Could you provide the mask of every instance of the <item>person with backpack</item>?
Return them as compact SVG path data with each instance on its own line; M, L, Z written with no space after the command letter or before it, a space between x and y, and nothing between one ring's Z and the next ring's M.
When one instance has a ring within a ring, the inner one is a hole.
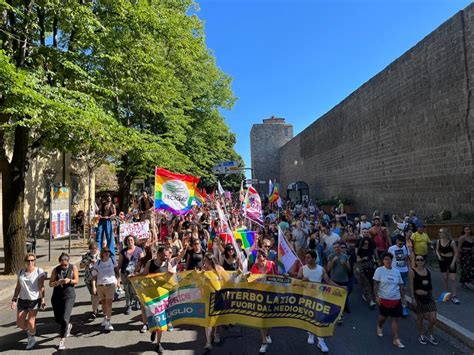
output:
M138 302L136 298L135 294L130 282L129 277L131 275L135 272L138 267L140 259L144 257L143 249L135 245L135 238L132 236L126 236L125 241L127 247L121 251L117 267L120 271L121 280L125 294L126 305L125 306L125 314L128 315L132 312L132 303L134 303L134 307L138 309Z
M392 246L388 249L388 253L392 254L394 258L392 260L392 267L399 270L403 281L404 287L406 287L408 280L408 275L410 264L410 252L405 243L405 237L402 235L398 235L396 239L396 244ZM406 302L403 298L402 301L402 316L404 317L408 316L408 310Z
M36 316L39 309L45 310L45 296L44 281L46 278L46 273L40 268L35 265L36 261L36 257L33 253L29 253L23 258L27 266L18 273L18 278L13 297L11 301L11 309L17 310L17 323L18 327L26 332L28 339L26 350L32 349L36 343L35 337L36 329Z

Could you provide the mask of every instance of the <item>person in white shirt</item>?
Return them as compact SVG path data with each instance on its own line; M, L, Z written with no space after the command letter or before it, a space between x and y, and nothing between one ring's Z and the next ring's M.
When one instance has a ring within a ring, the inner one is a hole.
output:
M317 254L314 250L306 251L305 260L306 264L299 270L297 278L306 281L310 282L321 283L324 279L325 283L337 286L328 276L324 268L317 263ZM329 350L325 342L324 338L318 336L318 342L317 347L324 353L328 353ZM314 344L314 334L308 332L308 344Z
M396 240L396 244L391 246L388 250L389 253L393 255L392 268L399 269L405 288L408 281L408 274L410 263L410 258L409 260L410 253L409 249L404 245L405 241L405 237L402 235L398 235ZM404 299L402 299L403 311L403 317L408 316L408 308L406 307L406 303Z
M402 314L402 305L401 300L405 298L404 293L403 281L400 273L398 269L392 267L393 255L387 252L382 254L383 265L377 268L373 277L374 283L374 292L377 305L378 303L380 315L378 319L376 332L379 337L383 336L382 328L384 323L388 317L392 317L392 322L391 326L393 335L393 345L401 349L406 347L401 342L399 338L399 326L398 321Z
M19 272L18 278L13 297L11 301L11 309L17 310L17 324L20 329L26 331L28 339L26 350L32 349L36 343L35 337L36 327L36 316L39 308L45 309L45 295L44 282L46 275L44 271L40 268L35 266L36 256L32 253L28 253L24 259L26 267Z
M119 283L117 264L110 257L111 253L109 247L104 247L100 253L100 259L94 264L93 268L95 272L92 273L94 278L92 282L93 289L93 293L98 295L101 301L102 307L105 315L104 320L101 325L104 326L106 331L112 331L114 329L111 323L112 305L115 291Z
M321 234L322 232L321 238L324 245L324 252L328 255L332 253L333 251L333 244L341 240L340 236L335 233L333 233L329 232L329 227L325 226L321 228Z
M369 230L372 226L372 224L371 223L367 221L367 216L364 214L360 216L360 221L357 225L357 230L361 231L360 232L360 236L363 237L362 232L364 229L368 229Z

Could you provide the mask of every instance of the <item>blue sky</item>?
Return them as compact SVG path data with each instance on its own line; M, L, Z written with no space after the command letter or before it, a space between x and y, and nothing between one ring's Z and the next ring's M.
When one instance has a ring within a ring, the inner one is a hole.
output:
M325 0L198 0L200 10L197 15L204 21L207 45L214 53L219 67L233 78L232 89L238 99L232 111L222 111L231 130L237 135L236 149L250 168L250 142L249 138L251 126L273 115L286 118L287 122L293 124L295 135L346 97L457 12L469 5L470 1L442 0L421 1L413 0L385 1Z

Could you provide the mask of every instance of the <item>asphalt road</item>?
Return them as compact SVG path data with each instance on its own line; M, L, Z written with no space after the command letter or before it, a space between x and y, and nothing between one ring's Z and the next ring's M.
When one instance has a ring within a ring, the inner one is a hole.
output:
M357 287L351 297L351 314L346 315L344 323L336 328L334 336L326 341L331 353L344 354L421 354L428 352L432 354L474 354L473 350L469 348L444 332L437 330L435 334L441 344L437 346L419 344L413 316L401 320L401 339L407 349L397 349L391 343L389 323L384 326L384 338L376 337L375 326L378 312L370 310L361 300ZM114 314L112 319L115 330L105 335L100 325L102 317L91 322L87 320L90 309L89 295L81 277L80 286L76 288L77 295L76 302L71 321L73 325L71 337L67 339L65 354L154 354L154 344L150 344L149 335L138 332L142 325L139 311L135 311L129 316L123 315L124 300L114 303ZM48 307L44 312L40 312L38 318L37 345L33 350L25 351L26 339L25 334L16 327L15 312L9 309L9 304L0 304L0 351L5 354L51 354L57 352L58 338L58 327L54 321L52 310L48 301ZM257 329L236 326L228 329L220 328L221 344L215 346L210 354L226 354L230 355L257 354L260 346L260 337ZM203 327L186 326L163 334L162 344L165 349L165 354L202 354L205 341ZM272 329L273 344L269 346L267 354L315 354L320 353L316 346L307 344L307 336L304 331L290 328ZM47 289L47 297L51 297L51 289Z

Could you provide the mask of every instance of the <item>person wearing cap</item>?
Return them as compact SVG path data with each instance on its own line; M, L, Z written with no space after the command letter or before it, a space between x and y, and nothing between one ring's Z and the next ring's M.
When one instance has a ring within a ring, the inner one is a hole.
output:
M413 246L414 252L416 256L421 255L425 260L426 262L428 253L428 248L431 244L431 241L427 233L424 232L424 225L420 224L417 228L416 232L413 233L411 239L413 243Z
M396 244L391 246L388 250L389 253L393 255L392 263L392 267L399 270L405 287L406 287L408 280L408 273L410 265L410 252L405 243L405 237L402 235L398 235L396 239ZM402 314L404 317L408 316L408 310L405 299L402 299L402 307L403 305Z

